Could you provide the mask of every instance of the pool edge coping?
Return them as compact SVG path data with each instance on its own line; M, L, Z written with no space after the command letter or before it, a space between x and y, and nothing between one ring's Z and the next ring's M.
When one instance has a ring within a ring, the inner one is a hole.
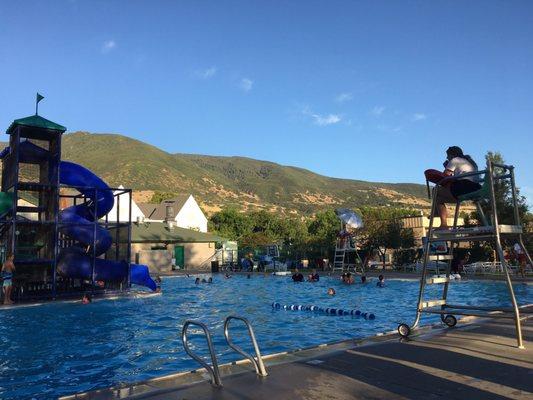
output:
M203 382L210 384L211 377L205 368L198 368L174 373L127 384L92 390L59 397L58 400L69 400L93 398L122 399L126 398L137 399L178 390ZM303 362L312 358L356 348L375 345L385 342L404 339L398 337L398 330L392 330L359 339L346 339L261 356L267 367L295 362ZM241 359L219 365L220 375L224 377L239 375L245 373L254 373L250 360L246 359ZM421 326L412 333L411 337L432 336L451 328L444 327L440 321L433 324ZM458 321L458 327L453 329L461 329L474 323L488 319L487 317L465 316ZM533 303L519 306L521 308L532 307ZM171 385L165 386L159 385L166 382ZM525 319L533 318L532 314ZM134 390L140 390L137 394Z

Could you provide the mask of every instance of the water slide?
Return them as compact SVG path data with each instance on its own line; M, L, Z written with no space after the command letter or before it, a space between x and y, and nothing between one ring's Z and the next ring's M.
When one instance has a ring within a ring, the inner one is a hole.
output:
M91 171L80 165L62 160L59 167L59 179L61 184L79 187L79 191L88 201L82 204L72 206L60 211L59 216L60 222L68 224L60 226L60 232L82 244L84 248L78 246L62 249L59 254L57 262L58 271L63 275L71 278L92 279L92 262L93 255L97 257L105 253L112 245L111 234L103 227L92 223L110 212L114 204L114 196L108 185ZM108 281L121 281L128 275L128 263L124 261L112 261L95 258L95 280ZM156 291L156 284L150 276L148 266L131 263L130 268L130 279L131 283L144 286ZM20 152L31 158L44 150L30 142L22 142ZM94 250L92 247L94 237Z

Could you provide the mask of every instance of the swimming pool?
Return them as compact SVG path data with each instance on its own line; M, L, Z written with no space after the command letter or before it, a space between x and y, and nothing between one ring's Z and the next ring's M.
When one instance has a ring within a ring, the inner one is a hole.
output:
M221 363L240 358L228 349L223 337L223 320L230 314L247 317L253 325L262 353L267 354L350 338L360 338L395 329L399 321L412 322L419 284L412 280L388 280L384 288L377 288L373 279L368 284L343 285L337 278L324 277L317 283L293 283L289 277L254 276L250 279L240 275L225 280L222 275L215 275L213 284L194 285L194 276L163 279L163 294L157 297L100 301L88 305L60 303L34 307L5 310L1 312L0 347L2 358L0 365L0 399L26 398L47 399L62 395L146 379L182 370L196 369L198 365L186 355L181 344L180 333L185 319L198 319L207 324L213 334L215 347ZM449 299L456 303L510 305L505 284L501 282L465 281L451 283ZM334 316L306 311L273 310L270 304L275 301L285 304L298 304L359 310L375 313L375 320L346 316ZM533 287L517 283L515 290L520 304L533 303ZM232 337L247 350L251 350L243 330L235 323ZM192 339L192 347L205 348L205 342L199 337ZM428 297L436 297L440 287L430 286ZM326 295L327 287L335 287L337 294L333 297ZM422 324L438 320L438 316L424 317Z

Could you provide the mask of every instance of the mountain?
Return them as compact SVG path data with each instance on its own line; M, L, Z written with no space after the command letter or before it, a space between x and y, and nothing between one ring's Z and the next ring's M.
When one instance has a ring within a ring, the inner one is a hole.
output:
M154 192L162 192L168 196L173 193L192 193L208 213L218 210L222 207L232 205L244 210L263 209L277 212L307 215L321 209L336 207L355 207L363 205L427 208L426 190L424 185L404 183L378 183L326 177L304 169L241 157L227 157L169 153L140 141L116 134L93 134L85 132L74 132L63 136L62 147L63 158L83 165L92 170L113 187L121 185L134 189L136 201L149 201Z

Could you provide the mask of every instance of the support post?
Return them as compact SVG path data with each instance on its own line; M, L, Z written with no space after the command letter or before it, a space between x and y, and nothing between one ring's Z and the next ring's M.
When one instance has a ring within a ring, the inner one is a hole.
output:
M517 347L522 349L524 348L523 344L521 328L520 314L509 273L508 266L504 256L500 238L495 192L493 176L493 165L490 159L487 163L487 172L490 184L489 186L490 190L490 196L492 211L492 221L494 229L496 249L505 274L506 280L512 303L515 322L517 343ZM518 216L515 213L515 218ZM515 200L514 196L512 200Z

